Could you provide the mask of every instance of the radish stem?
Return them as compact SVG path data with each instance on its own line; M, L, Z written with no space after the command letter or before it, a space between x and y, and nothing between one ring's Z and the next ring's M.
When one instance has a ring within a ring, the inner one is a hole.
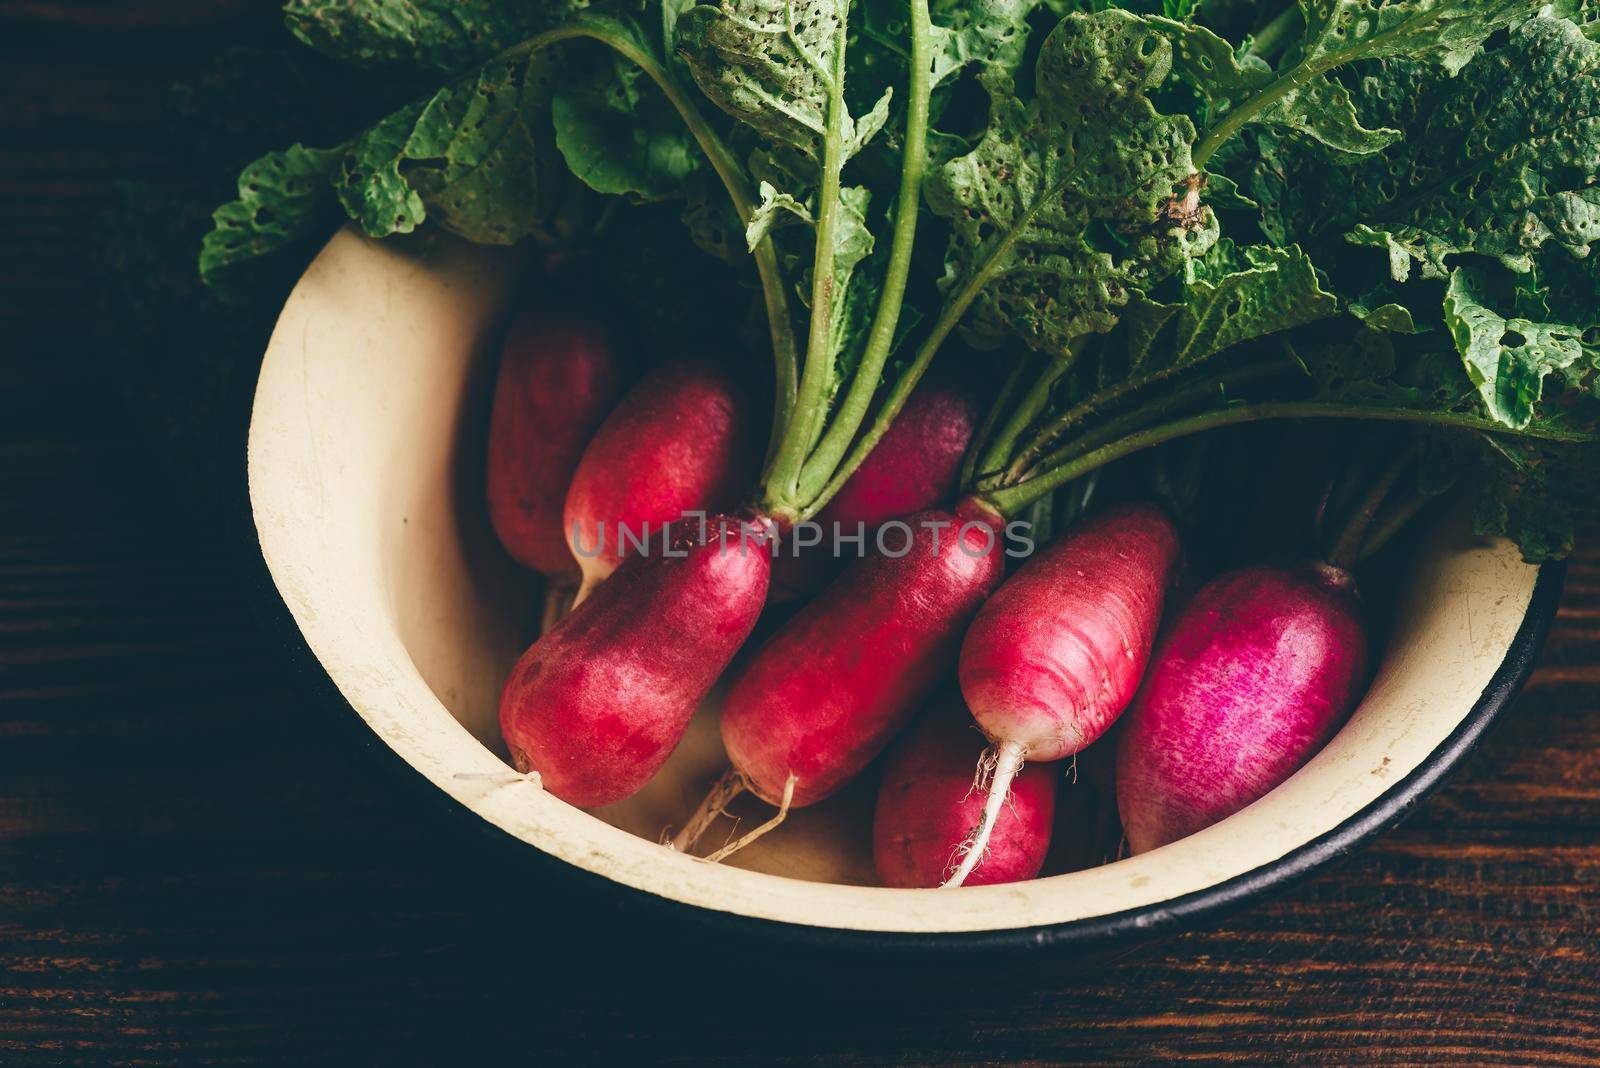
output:
M1160 418L1215 396L1226 398L1226 390L1241 388L1285 371L1285 365L1277 360L1239 369L1217 380L1203 381L1185 389L1178 390L1108 421L1076 438L1070 445L1064 446L1027 468L1020 467L1020 458L1004 478L981 484L979 488L1000 487L1024 481L1038 473L1085 454L1103 445L1110 444Z
M1434 496L1415 489L1396 505L1390 508L1376 520L1355 559L1357 564L1366 562L1387 546L1404 528L1434 500Z
M1398 457L1384 468L1347 521L1327 554L1327 562L1347 572L1356 563L1370 527L1401 476L1410 465L1414 452L1411 447L1402 449Z
M801 470L798 489L800 498L806 502L822 491L865 420L895 339L911 263L926 163L926 141L931 93L931 33L928 0L911 0L911 37L910 76L901 178L895 210L891 248L880 298L864 352L850 386L822 440Z
M978 464L978 472L980 476L999 471L1008 462L1017 441L1048 406L1052 389L1070 369L1087 341L1085 337L1072 341L1070 355L1066 358L1051 358L1028 392L1016 407L1013 415L992 443L987 446Z
M769 511L776 516L787 516L798 510L799 478L807 455L815 444L827 414L827 386L836 353L833 348L835 311L835 246L840 213L841 176L845 153L843 124L847 112L843 98L846 48L842 36L835 49L833 69L826 73L829 94L816 199L815 237L812 270L809 334L797 397L764 480Z
M977 475L977 462L979 453L985 449L997 426L1003 412L1011 410L1017 394L1021 389L1032 361L1030 354L1024 354L1017 361L1016 365L1006 379L973 439L963 463L959 485L965 487L974 486Z
M1226 426L1281 419L1332 419L1411 423L1489 433L1516 433L1525 438L1572 443L1600 442L1600 435L1534 425L1515 432L1480 415L1404 408L1383 408L1315 401L1292 401L1237 405L1216 411L1206 412L1147 429L1091 451L1018 484L986 493L982 499L1003 516L1015 516L1042 496L1094 470L1138 452L1197 433Z
M672 72L645 49L627 26L605 17L582 12L567 24L537 35L504 50L488 62L502 62L531 55L551 45L574 39L590 39L606 45L636 65L655 83L679 115L719 177L742 224L749 224L756 203L738 160L716 133ZM798 357L786 286L770 236L763 238L752 253L761 284L773 351L775 378L773 440L768 451L774 451L782 427L786 425L796 402Z

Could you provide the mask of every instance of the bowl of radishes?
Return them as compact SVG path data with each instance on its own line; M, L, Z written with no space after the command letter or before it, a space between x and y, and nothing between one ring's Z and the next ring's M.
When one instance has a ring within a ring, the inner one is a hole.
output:
M619 324L554 295L559 268L440 235L383 243L345 230L318 255L289 297L262 363L249 434L249 497L270 580L311 655L380 745L506 845L598 876L625 898L748 934L897 950L1100 945L1176 928L1309 872L1381 833L1459 764L1529 673L1559 592L1559 564L1531 565L1513 541L1476 533L1471 514L1433 493L1410 496L1440 458L1408 438L1352 436L1345 474L1307 488L1317 548L1211 554L1197 548L1174 473L1193 465L1182 405L1158 400L1154 434L1104 420L1066 436L1073 405L1051 402L1068 364L1016 357L1005 385L930 379L888 400L890 419L775 430L772 404L724 353L650 353ZM866 535L844 560L799 542L818 516ZM604 528L656 522L653 536L606 546ZM821 383L835 399L815 411L849 410L849 389ZM1139 463L1167 448L1156 478Z

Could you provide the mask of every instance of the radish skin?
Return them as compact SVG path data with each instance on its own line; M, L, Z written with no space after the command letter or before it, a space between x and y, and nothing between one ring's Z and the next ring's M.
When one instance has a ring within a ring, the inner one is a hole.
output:
M1324 563L1302 566L1259 566L1228 573L1204 586L1175 619L1158 650L1145 685L1121 730L1117 747L1117 795L1131 852L1142 853L1190 835L1248 806L1288 778L1325 744L1351 712L1368 679L1369 645L1359 601L1350 574Z
M928 511L907 521L914 536L904 556L875 555L857 562L794 617L750 659L732 685L722 707L721 734L730 759L746 787L771 804L781 804L791 777L795 780L789 807L800 808L821 801L842 787L882 751L945 669L966 624L1003 575L1004 558L999 515L969 500L954 512Z
M941 703L892 748L878 796L874 824L874 861L882 885L899 888L939 887L959 865L962 848L984 810L985 796L974 789L973 768L986 745L958 697ZM1049 851L1061 764L1029 763L1013 781L1009 801L998 818L984 856L966 880L966 885L998 884L1036 878Z
M915 391L882 439L814 520L822 532L822 543L805 549L788 542L774 563L771 597L776 601L792 600L815 593L841 570L841 562L832 552L834 531L848 538L863 530L868 547L881 524L953 502L958 489L961 463L981 416L976 396L955 384L925 383Z
M982 820L972 835L964 861L945 885L959 887L980 863L1015 777L1027 761L1054 762L1074 755L1102 736L1133 699L1154 642L1167 592L1173 584L1181 553L1176 529L1162 511L1146 503L1112 507L1079 524L1038 553L997 591L976 618L962 645L959 670L962 694L992 748L985 755L985 770L992 769Z
M543 302L523 308L509 326L497 375L489 427L485 487L492 528L509 555L520 564L551 579L576 581L579 572L562 525L569 485L590 440L623 393L629 374L611 339L593 315Z
M647 526L658 542L661 528L693 512L714 513L733 506L756 473L760 450L741 390L725 374L702 362L676 361L657 368L631 390L597 432L584 453L565 497L564 531L583 576L576 603L580 603L636 549L620 535L623 527L641 537Z
M610 580L530 647L511 672L502 693L499 721L516 770L538 772L547 791L576 806L595 807L626 799L645 785L677 746L696 708L753 628L765 601L770 572L769 525L764 520L741 521L725 518L673 525L670 554L659 551L629 559Z

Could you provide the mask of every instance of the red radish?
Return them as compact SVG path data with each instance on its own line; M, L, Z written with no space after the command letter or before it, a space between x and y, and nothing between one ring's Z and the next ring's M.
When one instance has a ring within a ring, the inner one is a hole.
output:
M500 702L501 727L517 771L538 773L546 790L577 806L594 807L626 799L645 785L677 746L696 708L755 625L764 603L771 569L766 521L711 520L704 527L693 521L673 525L667 553L659 540L649 554L633 557L604 585L530 647L509 675Z
M592 439L574 475L565 502L564 528L583 574L578 603L615 570L624 556L637 550L627 533L639 538L694 511L712 513L734 506L753 478L760 460L756 432L739 389L725 374L702 362L674 361L648 374L623 400Z
M579 572L563 528L563 510L570 482L589 441L623 393L628 375L609 335L592 314L543 302L523 308L509 327L498 372L489 429L486 477L487 504L493 528L505 549L519 563L552 579L577 578Z
M961 850L973 827L981 820L985 797L973 788L973 768L986 744L958 696L944 700L892 749L878 796L874 826L874 860L883 885L902 888L937 887L948 878L961 861ZM967 879L967 886L1029 880L1039 874L1050 845L1060 766L1034 763L1024 768L1012 783L1010 799L997 821L984 857Z
M949 503L956 497L962 460L975 430L980 413L973 393L952 383L925 383L912 396L876 447L816 517L823 541L808 551L796 542L786 543L773 568L772 599L789 600L814 593L840 569L832 551L834 531L848 538L864 530L867 547L881 524Z
M983 818L971 836L963 862L945 885L960 886L981 861L1013 781L1027 761L1053 762L1076 754L1102 736L1131 701L1143 674L1180 557L1179 535L1170 520L1153 505L1135 504L1113 507L1081 523L1034 556L990 598L967 633L960 655L960 683L970 710L992 746L984 755L980 775L990 780Z
M780 809L777 817L712 856L719 860L780 823L789 809L813 804L835 793L882 751L945 669L965 625L1003 574L1002 517L969 498L953 512L933 510L908 519L903 555L877 554L857 562L782 627L743 667L724 699L720 731L733 768L672 843L687 850L733 793L746 788ZM885 538L890 553L898 553L902 543Z
M1360 605L1350 574L1325 563L1306 566L1259 566L1228 573L1203 586L1173 622L1156 655L1142 692L1122 727L1117 746L1118 803L1131 850L1139 854L1194 833L1242 809L1284 781L1320 749L1352 710L1367 679L1369 648Z

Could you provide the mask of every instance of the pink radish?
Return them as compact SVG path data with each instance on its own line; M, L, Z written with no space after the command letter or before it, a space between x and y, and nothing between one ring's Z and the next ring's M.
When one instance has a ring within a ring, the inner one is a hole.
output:
M1180 557L1179 537L1170 520L1154 506L1135 504L1111 508L1083 522L1034 556L990 598L967 633L960 655L960 687L976 721L993 746L984 753L980 776L988 780L988 795L981 820L971 834L963 862L945 885L959 887L981 862L1014 778L1028 761L1052 762L1074 755L1103 735L1132 699L1145 668Z
M1174 620L1156 655L1144 687L1122 727L1117 746L1117 798L1131 851L1139 854L1194 833L1242 809L1287 779L1324 745L1353 708L1368 677L1368 640L1352 579L1347 572L1327 564L1292 567L1257 566L1222 575L1202 588Z
M704 527L692 521L674 525L668 553L657 543L649 554L632 558L589 598L530 647L511 672L502 694L499 719L517 771L538 773L546 790L577 806L594 807L622 800L643 787L677 746L694 711L752 629L764 604L770 573L769 525L765 521L711 520Z
M579 572L563 528L563 509L571 480L590 439L622 395L628 375L611 339L594 314L542 302L523 308L509 327L497 376L489 430L485 489L491 522L501 543L515 561L551 579L577 578Z
M693 512L714 512L734 506L753 478L760 460L756 432L739 389L725 374L704 363L676 361L655 369L631 391L596 433L578 466L565 499L565 530L584 577L576 601L580 602L614 571L626 554L638 551L625 532L639 538Z
M953 512L929 511L909 519L903 555L878 554L857 562L796 615L750 658L733 682L723 702L721 734L733 768L672 843L687 850L733 793L746 788L779 809L778 816L712 856L717 860L777 826L789 810L823 800L842 787L883 750L946 668L965 625L1003 574L1002 518L982 505L968 499Z
M832 551L835 531L848 538L864 531L867 547L881 524L950 503L957 493L962 459L974 433L980 413L973 393L952 383L926 383L916 391L875 448L814 520L822 533L822 542L808 550L787 542L773 564L772 599L787 600L812 594L841 569Z
M944 699L891 750L877 802L874 825L874 860L884 886L907 888L940 886L959 864L963 845L983 814L985 796L973 788L973 768L985 745L958 696ZM1024 768L1012 782L1010 800L996 822L986 853L967 879L967 886L1029 880L1038 875L1049 851L1060 766L1034 763Z

